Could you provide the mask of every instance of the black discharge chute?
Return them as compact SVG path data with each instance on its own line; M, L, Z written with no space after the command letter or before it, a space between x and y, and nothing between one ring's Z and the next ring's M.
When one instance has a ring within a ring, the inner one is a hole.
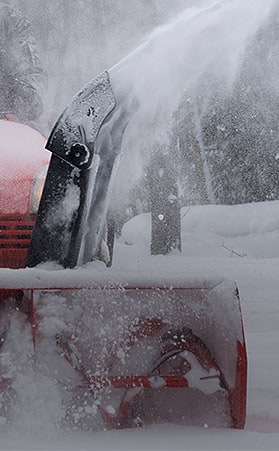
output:
M122 138L131 113L136 107L135 99L127 108L127 102L116 106L116 100L112 89L108 72L104 72L86 85L73 99L71 103L62 114L55 125L45 147L52 152L51 160L26 261L26 267L32 267L47 261L55 261L67 268L82 264L97 258L100 251L100 245L105 225L109 196L114 174L117 168L121 149Z

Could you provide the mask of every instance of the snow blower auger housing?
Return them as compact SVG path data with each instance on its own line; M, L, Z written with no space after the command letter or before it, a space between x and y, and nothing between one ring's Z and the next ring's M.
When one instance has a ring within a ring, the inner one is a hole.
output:
M56 384L66 377L72 396L80 399L84 397L87 408L91 404L92 427L109 429L113 428L134 427L160 422L168 422L215 427L243 428L245 424L247 360L238 292L235 284L224 280L217 281L185 280L184 285L176 284L170 279L163 285L156 280L151 284L142 280L125 279L122 283L108 284L104 277L96 285L75 289L73 280L65 287L55 287L57 282L48 275L48 286L43 287L34 279L35 289L22 289L24 296L22 301L29 316L35 352L45 358L49 367L56 365L55 374ZM9 329L2 330L1 341L2 350L8 349ZM13 381L5 377L2 370L0 382L1 389L13 387ZM57 366L57 351L65 361L66 369L61 370L61 363ZM69 407L67 414L69 422L74 414ZM31 276L26 273L25 285ZM17 288L13 284L9 290Z
M105 72L92 81L79 93L57 121L46 146L53 153L49 167L26 260L27 268L19 270L2 269L0 280L0 387L2 392L16 390L18 377L27 361L21 356L15 357L12 375L5 355L18 352L12 335L15 323L21 324L23 316L29 318L31 339L36 357L33 362L34 370L50 378L59 392L65 409L65 420L77 427L77 422L90 428L120 428L167 421L187 424L243 428L245 423L247 365L245 343L239 299L235 284L221 280L188 280L184 273L171 275L158 266L156 273L161 277L145 274L119 273L113 268L100 270L100 264L91 263L89 271L76 267L99 258L113 177L121 154L122 138L131 115L136 111L137 103L133 97L115 95L111 86L109 74ZM33 267L50 261L58 263L67 269L50 270L43 266Z

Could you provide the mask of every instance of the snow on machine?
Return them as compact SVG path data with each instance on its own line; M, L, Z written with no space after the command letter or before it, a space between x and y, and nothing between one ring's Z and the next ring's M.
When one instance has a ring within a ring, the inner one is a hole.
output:
M37 131L26 125L6 120L0 120L0 130L1 136L0 153L0 257L1 267L18 268L23 267L25 263L27 251L38 208L43 185L47 170L49 158L45 149L45 138Z
M125 273L91 264L89 269L78 268L103 256L104 232L110 195L121 152L121 142L130 117L137 110L137 102L131 95L115 94L109 73L105 71L82 89L58 120L45 146L52 154L31 238L28 247L25 269L1 269L0 288L1 303L0 332L0 418L12 416L7 407L10 400L20 397L19 377L31 369L43 383L47 377L58 391L64 410L61 421L91 429L133 427L161 422L241 428L245 426L247 360L239 297L236 284L223 280L195 279L169 271L166 275L159 267L156 273L137 274L127 269ZM10 222L4 222L5 212L1 205L1 265L15 268L19 266L17 252L21 254L21 247L6 246L7 237L13 236L17 242L25 235L25 216L18 220L18 226L10 231ZM27 193L21 189L21 183L25 183L24 170L13 194L15 206L19 195ZM30 185L31 172L28 173L28 199L36 184L35 171L32 175L35 181ZM28 351L24 351L17 341L16 326L22 331L22 342ZM4 186L1 193L9 195L9 188ZM25 317L29 320L30 328L26 327ZM30 360L30 353L36 357ZM29 231L33 227L29 221Z

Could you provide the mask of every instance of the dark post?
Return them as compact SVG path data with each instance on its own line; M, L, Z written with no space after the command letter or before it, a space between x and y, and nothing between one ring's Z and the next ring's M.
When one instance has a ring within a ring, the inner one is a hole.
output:
M151 255L163 254L164 255L175 249L181 250L181 234L180 211L180 206L178 194L178 171L175 164L169 156L163 153L161 148L157 146L152 153L148 176L149 176L150 194L152 223L151 230Z

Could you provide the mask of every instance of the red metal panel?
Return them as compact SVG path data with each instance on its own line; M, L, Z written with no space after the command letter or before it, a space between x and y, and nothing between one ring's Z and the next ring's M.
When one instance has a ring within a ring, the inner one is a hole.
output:
M28 216L26 217L0 217L0 267L19 268L24 267L27 251L31 237L33 227L36 217Z

